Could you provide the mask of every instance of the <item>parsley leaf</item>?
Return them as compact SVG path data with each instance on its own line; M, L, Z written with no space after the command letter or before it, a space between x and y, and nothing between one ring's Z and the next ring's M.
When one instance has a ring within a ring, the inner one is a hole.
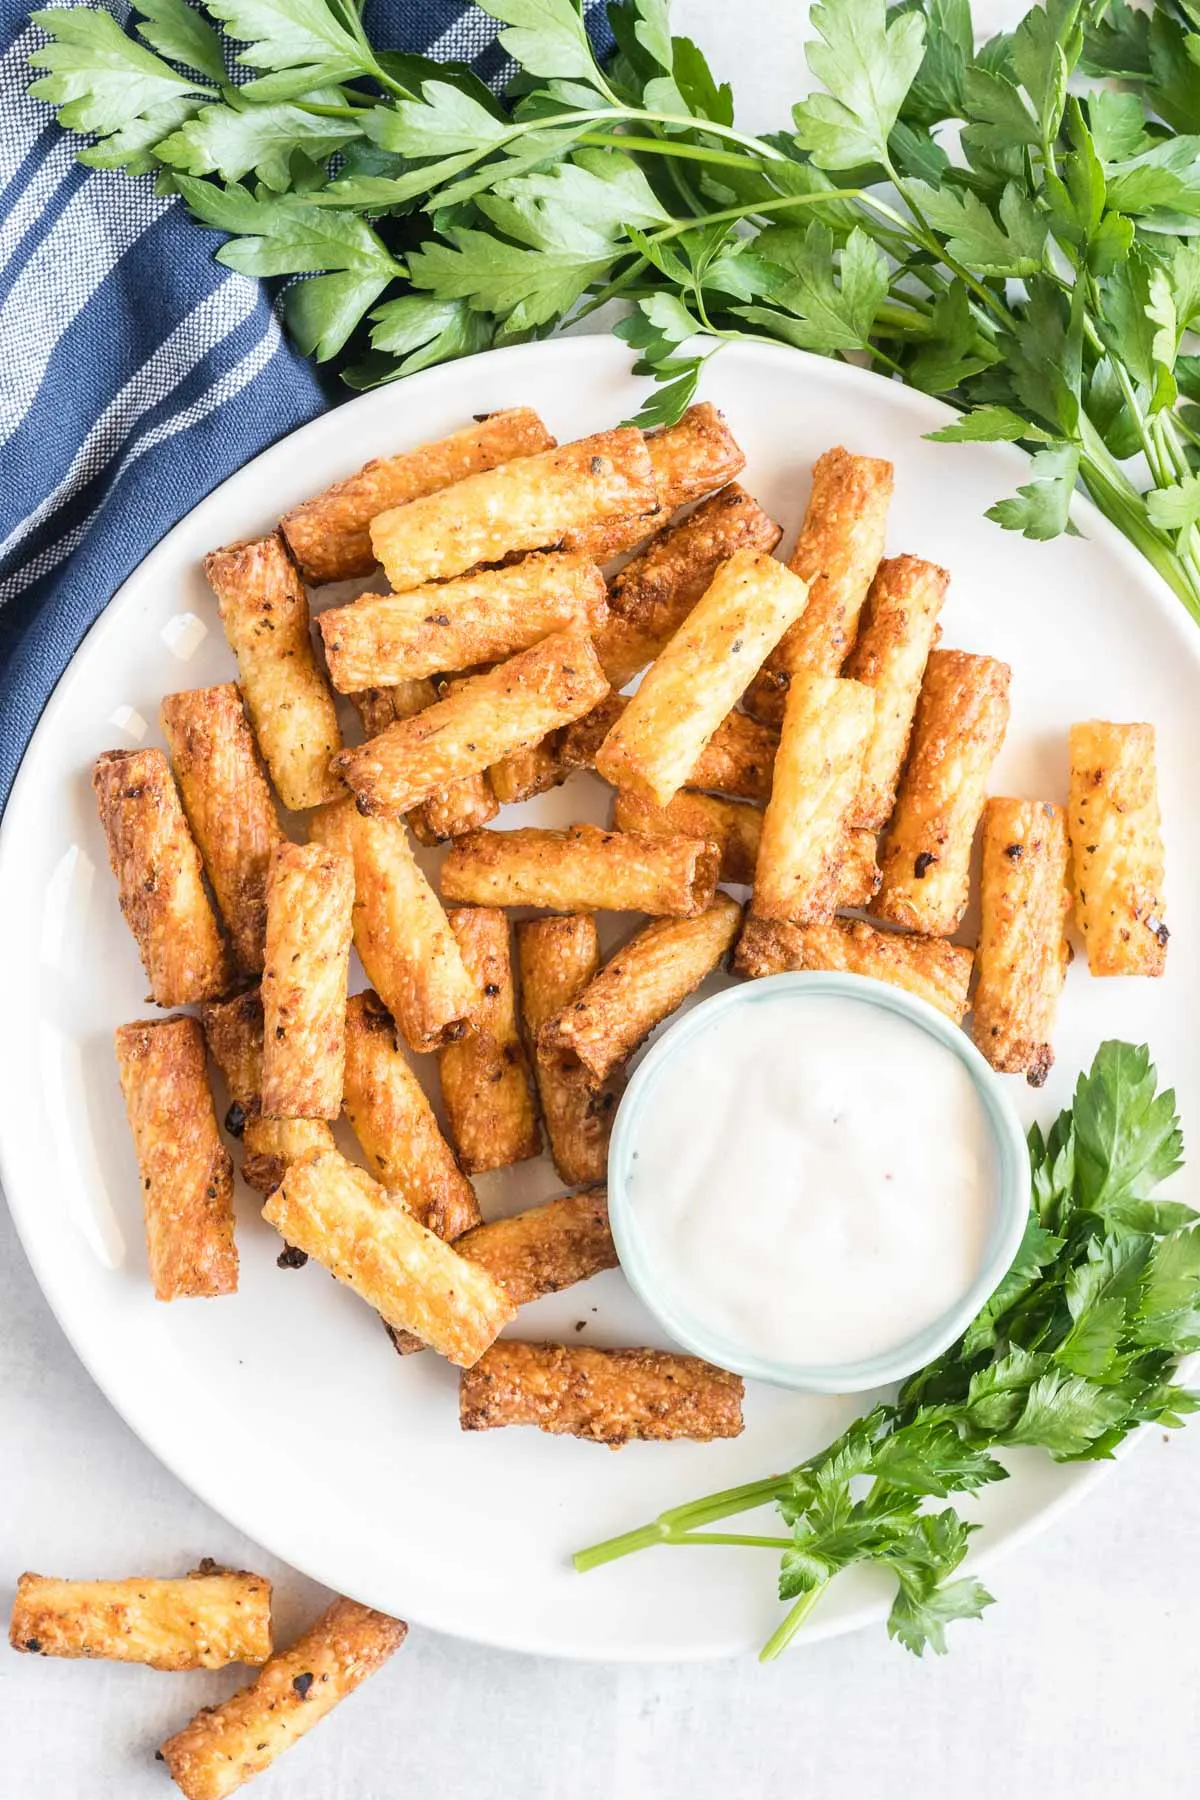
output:
M106 136L127 130L135 119L163 118L163 110L195 96L212 92L204 82L180 73L124 33L109 13L84 7L49 9L32 14L33 21L51 34L52 42L32 52L30 63L49 72L31 85L30 94L57 107L60 123L74 130Z
M827 0L812 7L810 20L824 42L810 44L806 57L813 75L827 90L797 104L793 112L797 143L823 169L852 169L872 162L887 163L887 145L905 99L924 59L925 23L917 11L889 16L886 0Z
M1070 509L1079 473L1080 450L1072 444L1061 443L1040 451L1032 459L1032 481L1020 486L1015 497L1000 501L987 510L986 516L1007 529L1019 531L1029 539L1049 539L1075 530L1070 519Z
M823 352L865 347L890 281L885 257L861 229L854 228L842 249L835 273L834 238L829 228L816 220L803 232L783 226L763 232L756 245L757 255L779 273L769 294L782 313L755 306L733 308L737 314L754 324L759 324L801 348Z

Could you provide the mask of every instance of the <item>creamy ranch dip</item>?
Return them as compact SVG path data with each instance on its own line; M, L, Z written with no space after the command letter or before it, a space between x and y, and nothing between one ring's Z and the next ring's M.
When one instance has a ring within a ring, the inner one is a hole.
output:
M719 1012L660 1067L645 1095L627 1179L629 1209L664 1304L753 1356L787 1364L824 1366L888 1353L940 1319L965 1296L982 1268L997 1199L998 1159L985 1108L961 1060L919 1026L868 1001L792 994Z

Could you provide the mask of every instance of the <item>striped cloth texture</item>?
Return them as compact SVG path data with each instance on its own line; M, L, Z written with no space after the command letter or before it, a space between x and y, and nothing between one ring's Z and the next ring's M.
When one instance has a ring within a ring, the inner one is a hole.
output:
M28 97L30 53L46 39L14 0L0 0L0 641L0 809L46 700L85 634L121 583L169 528L222 480L279 437L349 396L349 391L305 360L284 337L265 287L214 262L214 236L191 221L180 201L156 197L151 178L85 168L75 161L76 140L58 128L49 105ZM497 89L511 72L492 19L464 0L368 0L365 23L375 45L471 63ZM587 0L588 26L603 47L609 43L600 0ZM129 9L112 0L109 8L124 24Z

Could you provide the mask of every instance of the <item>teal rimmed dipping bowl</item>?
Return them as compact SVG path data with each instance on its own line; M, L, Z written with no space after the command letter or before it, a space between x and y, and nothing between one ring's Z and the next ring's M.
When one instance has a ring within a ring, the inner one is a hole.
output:
M621 1266L632 1288L672 1339L691 1353L730 1371L779 1386L821 1393L859 1392L899 1382L937 1357L960 1336L1009 1269L1019 1247L1030 1208L1030 1164L1022 1125L1001 1082L962 1030L929 1004L902 990L867 977L833 972L802 972L765 978L728 989L687 1011L658 1039L634 1072L616 1114L608 1158L609 1218ZM980 1099L993 1140L996 1162L993 1213L978 1274L959 1302L894 1348L859 1360L801 1364L764 1359L685 1310L668 1296L669 1272L655 1265L629 1194L632 1161L638 1149L640 1125L654 1102L656 1085L678 1052L734 1009L788 1004L799 1016L805 999L837 999L900 1016L952 1052L965 1068Z

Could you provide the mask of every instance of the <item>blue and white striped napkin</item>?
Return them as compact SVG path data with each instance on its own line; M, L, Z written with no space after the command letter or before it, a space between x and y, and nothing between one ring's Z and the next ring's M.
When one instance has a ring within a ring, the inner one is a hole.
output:
M85 633L120 584L171 525L217 484L271 442L349 394L300 357L283 335L263 288L213 261L214 238L191 221L180 204L155 197L151 178L83 168L47 104L27 98L30 54L45 38L16 0L0 0L0 384L0 810L44 703ZM426 52L442 60L472 61L482 77L500 86L508 73L493 21L464 0L372 0L366 11L367 32L380 47ZM602 9L592 2L588 13L602 33Z

